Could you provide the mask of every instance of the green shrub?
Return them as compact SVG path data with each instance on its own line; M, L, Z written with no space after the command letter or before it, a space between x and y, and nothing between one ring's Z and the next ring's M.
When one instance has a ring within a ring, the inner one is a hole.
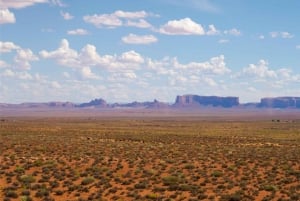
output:
M88 177L84 178L81 182L81 185L87 185L92 183L96 180L92 177Z

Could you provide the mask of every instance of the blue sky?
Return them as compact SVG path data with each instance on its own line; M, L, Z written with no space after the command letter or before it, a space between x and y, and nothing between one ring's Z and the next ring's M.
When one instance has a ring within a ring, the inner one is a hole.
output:
M259 101L260 97L287 96L300 96L300 28L299 24L300 14L300 0L276 0L270 1L248 0L233 1L213 0L125 0L121 1L111 0L0 0L0 102L20 103L25 102L61 101L84 102L96 98L103 98L109 102L123 102L152 100L155 98L162 101L174 102L176 95L189 94L229 96L239 96L241 102Z

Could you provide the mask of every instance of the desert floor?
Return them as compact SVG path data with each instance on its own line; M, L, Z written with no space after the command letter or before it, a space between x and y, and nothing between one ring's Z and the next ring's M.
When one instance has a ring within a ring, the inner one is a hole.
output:
M120 116L116 113L112 115L95 115L88 112L81 116L76 113L69 115L28 115L8 115L0 118L0 200L55 200L59 201L96 200L228 200L296 200L300 200L300 119L299 114L272 115L264 113L256 117L255 113L234 115L229 112L221 116L216 113L210 115L190 115L186 114L176 115L170 114L160 115L154 112L149 115L142 113L134 112L130 115L124 111Z

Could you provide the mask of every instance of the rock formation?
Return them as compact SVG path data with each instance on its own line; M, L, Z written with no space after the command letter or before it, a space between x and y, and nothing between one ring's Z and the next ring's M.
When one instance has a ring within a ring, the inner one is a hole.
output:
M95 99L87 103L83 103L78 105L78 107L100 107L104 108L108 106L108 105L105 100L101 99Z
M182 96L177 96L176 99L174 106L178 107L191 106L199 106L201 105L205 106L222 107L229 107L238 106L239 104L239 98L237 97L226 97L212 96L208 96L188 95L184 95Z
M259 106L259 107L276 108L300 108L300 97L278 97L274 98L262 98L260 103Z

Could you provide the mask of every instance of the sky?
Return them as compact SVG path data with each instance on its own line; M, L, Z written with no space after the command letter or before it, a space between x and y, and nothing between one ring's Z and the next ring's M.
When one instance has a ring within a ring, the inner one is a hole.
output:
M0 0L0 102L5 103L40 102L57 101L86 102L96 98L102 98L111 103L117 102L148 101L155 99L172 103L177 95L189 94L227 96L238 96L241 102L259 102L261 97L300 96L300 11L300 0L274 0L270 1L248 0L121 0Z

